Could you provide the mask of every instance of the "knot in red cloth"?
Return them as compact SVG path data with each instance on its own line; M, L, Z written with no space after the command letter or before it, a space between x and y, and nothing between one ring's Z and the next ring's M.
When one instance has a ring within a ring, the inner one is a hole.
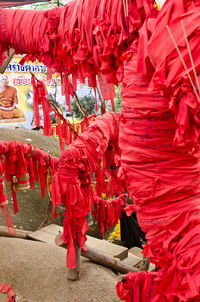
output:
M126 206L125 209L124 209L127 215L127 216L131 216L133 212L138 211L136 212L140 212L142 210L141 206L134 204L133 204Z

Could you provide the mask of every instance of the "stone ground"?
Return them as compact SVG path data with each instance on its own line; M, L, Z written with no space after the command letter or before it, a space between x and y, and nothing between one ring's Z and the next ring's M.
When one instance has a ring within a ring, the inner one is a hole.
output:
M10 238L0 237L0 252L1 256L0 267L0 283L6 283L11 285L15 293L18 297L15 302L104 302L116 302L120 301L117 296L115 288L117 281L117 276L110 270L91 262L81 256L81 269L79 281L71 281L67 280L66 260L66 250L46 243L42 243L33 241L14 238ZM6 301L7 294L0 294L0 302Z

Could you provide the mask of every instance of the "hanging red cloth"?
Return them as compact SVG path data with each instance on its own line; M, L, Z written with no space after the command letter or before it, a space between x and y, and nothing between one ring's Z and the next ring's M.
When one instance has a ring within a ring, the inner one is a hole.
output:
M53 174L56 172L59 159L55 158L51 156L47 153L37 147L33 147L29 144L23 144L22 142L12 141L6 142L0 142L0 168L1 166L0 174L5 176L5 178L11 185L11 189L13 200L14 213L18 213L17 197L16 195L17 187L15 187L16 183L19 183L19 179L23 184L23 180L20 180L20 178L27 174L29 176L30 184L30 188L33 188L34 183L40 180L41 190L41 194L43 198L45 196L46 180L47 172L50 168ZM2 179L1 177L0 182L0 196L3 208L2 209L4 212L6 221L9 229L13 227L12 221L5 202L6 195L4 193ZM2 155L5 157L4 162Z
M15 295L13 290L11 286L7 284L0 284L0 292L3 293L7 293L8 295L8 297L7 302L14 302L15 300Z
M110 113L96 119L94 123L89 126L62 154L58 167L58 171L54 176L52 191L52 198L54 209L56 202L59 207L63 203L66 208L64 223L64 227L63 238L64 242L68 244L67 261L67 267L72 268L76 267L74 241L77 240L82 250L86 248L85 244L86 238L85 233L88 228L86 221L86 216L91 210L91 204L94 198L93 188L91 187L92 183L91 173L100 169L101 160L103 160L103 156L111 141L117 144L118 130L119 114ZM116 200L115 210L116 214L112 220L112 224L116 222L120 216L121 207L120 202L123 203L123 197L120 201Z
M7 206L8 201L7 199L7 195L5 189L4 179L1 176L0 178L0 207L6 223L8 230L9 233L12 234L16 234L15 232L13 223Z
M41 125L40 119L39 106L42 105L43 109L44 131L43 129L44 135L50 136L51 134L51 119L50 114L52 110L48 100L47 99L47 95L48 93L46 88L43 82L36 79L34 75L32 75L32 79L33 91L33 112L34 122L39 129Z
M140 53L136 53L137 47L135 42L132 46L133 51L125 63L124 70L124 78L122 91L123 107L120 123L119 144L121 151L121 158L123 173L127 183L128 193L134 204L131 210L136 210L139 224L145 234L147 241L143 254L158 268L158 272L152 277L150 272L143 278L140 273L132 275L130 283L128 278L127 283L118 285L117 289L122 300L129 301L195 301L200 299L199 283L200 277L200 262L196 255L199 248L199 194L200 190L199 183L199 128L198 117L199 105L196 100L183 68L180 64L178 55L173 49L167 58L162 58L164 63L155 70L150 63L151 53L146 50L142 50L146 53L145 64L140 65L144 67L138 72L137 63ZM151 50L151 41L150 36L154 25L150 22L150 29L146 23L140 32L141 38L139 44L146 40L145 44ZM186 12L186 6L181 2L168 1L166 4L184 8ZM152 43L161 38L156 30L152 36ZM170 90L166 85L166 78L171 75ZM174 63L182 73L176 74ZM168 14L167 5L161 14ZM191 11L184 16L192 15ZM161 18L159 22L165 22ZM149 279L150 283L146 283Z
M124 209L125 205L126 194L122 194L124 195L121 195L116 198L106 200L97 196L95 197L93 202L94 206L94 210L95 220L97 221L101 236L104 237L104 233L106 232L117 223L120 218L122 218L122 213Z

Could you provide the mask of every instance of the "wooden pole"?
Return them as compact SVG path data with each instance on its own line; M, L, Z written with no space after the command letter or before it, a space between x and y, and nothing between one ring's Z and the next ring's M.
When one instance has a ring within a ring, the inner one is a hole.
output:
M68 269L67 279L68 277L68 279L73 281L77 280L79 275L80 269L80 261L81 249L79 245L78 244L77 240L75 241L76 257L76 268L72 269ZM56 245L64 248L67 249L67 245L63 242L62 237L61 239L62 234L58 234L55 239L55 241Z
M120 261L115 258L108 255L102 253L90 247L87 247L87 251L81 251L81 256L85 257L91 260L96 263L108 268L112 269L113 271L125 274L129 272L136 272L140 271L136 268L132 266L128 266L124 264ZM55 239L55 241L56 245L64 248L67 249L67 245L65 244L64 243L61 237L61 234L58 234Z
M75 244L76 256L76 268L72 269L68 269L67 275L67 279L74 281L76 281L78 278L80 270L80 261L81 249L79 245L78 244L77 239L74 244Z
M96 87L98 94L101 104L101 114L102 116L105 112L105 100L103 99L98 86L97 85L97 89Z
M39 231L41 228L48 226L51 222L52 222L54 214L53 209L52 201L51 200L49 196L49 202L48 206L47 217L46 217L38 228Z
M197 86L198 88L199 94L200 92L200 86L198 78L195 67L192 55L190 48L188 39L187 38L186 30L185 29L183 20L179 21L181 22L181 25L183 30L184 36L186 43L188 51L190 58L191 63L195 77Z

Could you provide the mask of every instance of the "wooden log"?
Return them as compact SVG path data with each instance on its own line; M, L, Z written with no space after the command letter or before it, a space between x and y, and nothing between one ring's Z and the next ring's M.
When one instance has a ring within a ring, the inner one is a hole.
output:
M101 265L111 269L116 272L122 273L125 274L129 272L136 272L139 270L133 267L130 267L124 264L120 261L115 258L108 255L102 253L92 248L88 247L87 246L87 251L81 251L81 256L83 256L91 260L96 263L101 264Z
M67 277L68 279L73 281L77 280L79 275L80 269L80 261L81 249L76 240L75 242L76 256L76 268L72 269L68 269L68 273ZM63 242L62 237L61 239L62 234L58 234L55 239L55 241L56 245L64 248L67 249L67 245Z
M113 271L125 274L129 272L136 272L140 271L136 268L127 266L120 261L115 258L108 255L102 253L92 248L88 247L87 246L87 251L81 251L81 256L85 257L89 259L98 264L100 264L105 267L112 269ZM58 234L55 239L55 241L56 245L64 248L67 249L67 245L65 244L64 243L61 237L61 234Z
M80 270L80 261L81 249L79 245L78 244L77 240L75 241L76 257L76 268L72 269L68 269L67 275L67 279L74 281L76 281L78 278Z
M0 236L9 237L14 237L18 238L27 239L29 234L32 232L23 231L25 230L15 229L16 234L12 233L9 233L7 227L3 226L0 226Z
M148 271L149 269L150 264L149 259L150 258L148 258L144 256L143 255L143 259L136 265L136 269L137 268L141 271Z

